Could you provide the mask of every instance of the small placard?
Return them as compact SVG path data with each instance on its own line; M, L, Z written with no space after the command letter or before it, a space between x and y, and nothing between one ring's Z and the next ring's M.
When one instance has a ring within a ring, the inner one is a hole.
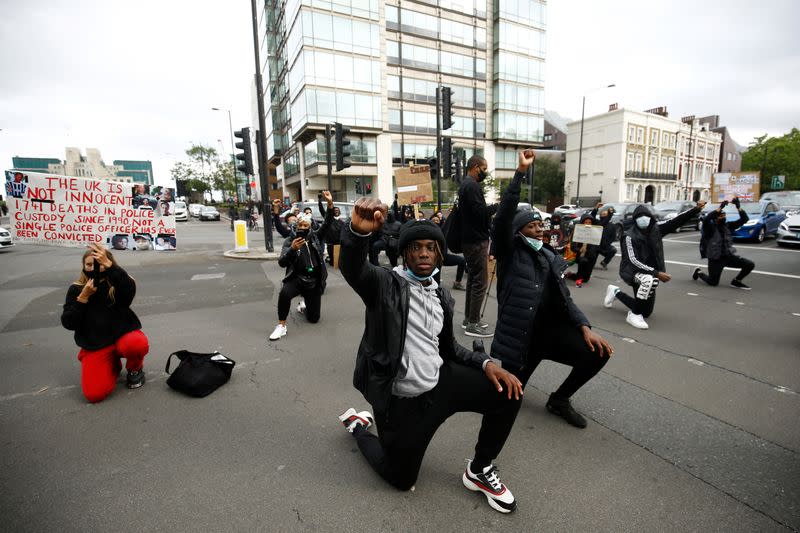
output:
M592 245L599 245L602 239L603 227L595 225L587 225L579 224L574 226L573 231L572 242L579 243L584 243Z

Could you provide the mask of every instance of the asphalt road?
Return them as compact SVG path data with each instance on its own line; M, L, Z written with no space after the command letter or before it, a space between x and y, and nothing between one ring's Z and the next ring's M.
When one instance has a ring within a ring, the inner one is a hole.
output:
M21 245L0 253L0 505L5 531L467 531L780 531L800 528L800 363L800 256L767 243L739 246L741 254L755 260L757 272L748 278L752 291L708 287L689 278L690 264L700 264L694 232L670 235L664 247L673 281L660 286L650 330L640 331L626 325L622 308L603 309L601 301L607 282L617 282L618 259L573 295L596 329L611 340L617 351L602 373L575 395L574 405L591 419L587 430L576 430L544 411L544 401L568 371L556 363L543 363L529 384L516 426L497 464L520 505L512 516L499 515L461 485L460 474L474 447L479 418L468 413L455 416L440 430L430 447L414 492L398 493L373 474L335 417L348 406L368 407L351 383L355 352L363 327L363 306L338 273L331 272L320 324L310 325L292 311L288 336L274 344L265 340L277 321L275 306L282 273L276 263L223 259L233 240L225 222L180 223L177 252L125 253L118 257L138 283L135 306L152 346L146 361L148 381L144 388L129 392L122 383L107 401L91 406L81 398L75 342L58 321L66 288L78 273L82 250ZM238 361L231 382L203 400L180 396L165 385L164 365L170 352L182 348L203 351L218 349ZM486 318L493 324L497 304L491 295ZM463 292L456 292L458 322L463 318ZM448 283L455 273L448 267L443 276ZM249 233L257 245L261 233Z

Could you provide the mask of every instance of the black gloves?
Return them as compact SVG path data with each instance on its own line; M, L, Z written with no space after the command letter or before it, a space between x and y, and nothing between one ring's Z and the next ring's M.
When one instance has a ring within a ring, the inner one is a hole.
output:
M729 202L726 200L724 200L720 205L720 209L724 209L728 204Z
M737 209L738 211L740 208L740 201L738 197L734 197L732 201L731 202Z

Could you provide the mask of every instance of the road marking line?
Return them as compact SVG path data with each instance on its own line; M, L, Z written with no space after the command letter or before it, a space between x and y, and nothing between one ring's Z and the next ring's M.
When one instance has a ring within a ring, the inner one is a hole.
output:
M626 342L633 343L637 342L635 340L631 338L623 337L622 340Z
M191 281L202 280L216 279L220 279L224 277L226 273L211 273L209 274L197 274L191 277Z
M796 275L779 273L756 270L753 270L752 273L757 274L780 277L788 278L793 279L800 279L800 275ZM683 266L700 267L706 266L707 265L677 261L666 260L665 263L674 264ZM726 267L725 270L736 271L738 272L741 269L735 268Z
M786 387L780 386L775 386L774 389L775 390L782 393L789 394L796 394L798 393Z
M736 305L745 305L745 302L741 302L737 301L736 303L735 301Z
M691 292L687 292L687 295L692 296L698 296L699 294Z
M795 316L796 316L800 317L800 313L791 313Z
M705 366L705 363L702 361L697 360L689 357L688 362L697 366Z
M791 253L800 253L800 250L789 249L783 248L767 248L759 246L743 245L739 244L735 244L736 249L750 249L762 251L786 252ZM661 241L667 242L671 242L687 244L699 244L699 241L686 241L675 239L666 239L666 238Z

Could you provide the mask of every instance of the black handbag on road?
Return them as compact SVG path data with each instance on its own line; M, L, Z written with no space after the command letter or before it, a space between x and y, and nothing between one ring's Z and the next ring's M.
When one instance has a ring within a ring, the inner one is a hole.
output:
M217 351L212 353L196 353L184 350L171 353L167 361L165 371L169 376L166 383L175 390L194 397L205 397L229 380L233 369L236 362ZM170 375L170 368L171 360L174 355L181 361Z

